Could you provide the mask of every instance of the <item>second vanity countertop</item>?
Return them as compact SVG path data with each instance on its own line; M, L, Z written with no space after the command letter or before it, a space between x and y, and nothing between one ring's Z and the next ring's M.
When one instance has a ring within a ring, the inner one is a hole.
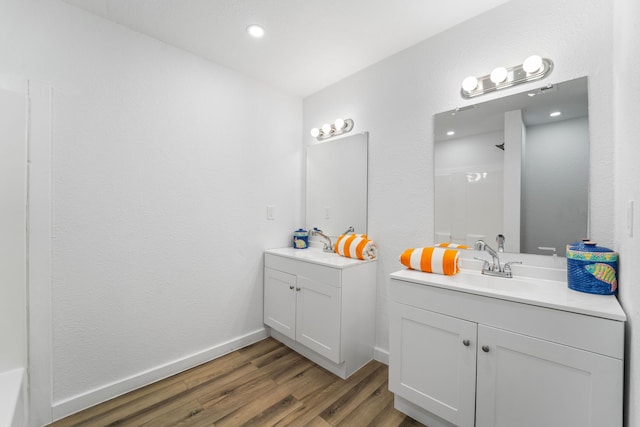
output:
M297 259L316 264L340 269L352 267L364 263L372 261L367 260L362 260L344 257L332 252L325 252L318 248L312 247L305 249L295 249L292 247L284 247L286 248L281 248L266 250L265 253L275 255L281 256L293 259Z
M391 274L391 278L404 281L451 290L544 307L609 319L619 321L626 321L626 316L617 299L614 295L598 295L583 293L569 289L566 282L525 277L502 278L483 275L479 272L467 270L463 270L455 276L447 276L406 269Z

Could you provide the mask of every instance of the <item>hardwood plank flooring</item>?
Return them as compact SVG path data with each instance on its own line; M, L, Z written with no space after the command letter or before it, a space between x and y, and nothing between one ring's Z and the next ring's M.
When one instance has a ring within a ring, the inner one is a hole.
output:
M319 427L338 426L377 426L386 427L423 425L393 408L393 394L388 391L388 367L374 360L345 380L340 379L272 338L268 338L257 343L158 382L95 406L51 424L51 427L143 426L147 427L252 426L315 426Z

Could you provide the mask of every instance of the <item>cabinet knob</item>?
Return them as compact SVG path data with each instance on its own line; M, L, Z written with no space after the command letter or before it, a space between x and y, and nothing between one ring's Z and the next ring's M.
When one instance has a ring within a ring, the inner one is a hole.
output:
M468 347L470 344L470 340L466 339L462 341L463 345Z
M483 346L481 347L484 352L488 353L490 351L490 347L485 345L486 346Z
M296 287L296 291L300 291L302 289L300 287Z
M291 285L289 286L290 290L293 290L295 288L293 287L295 286Z

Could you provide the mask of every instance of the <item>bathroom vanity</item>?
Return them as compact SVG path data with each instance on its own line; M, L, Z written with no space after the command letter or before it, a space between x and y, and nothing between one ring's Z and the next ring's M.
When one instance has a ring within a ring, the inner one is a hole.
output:
M271 336L333 373L345 379L373 358L375 331L376 262L347 258L315 248L305 249L282 248L265 251L264 288L264 323L271 328Z
M614 296L591 295L569 290L564 282L531 278L495 278L464 270L456 276L443 276L403 269L391 275L390 294L390 390L395 393L395 408L432 427L443 426L477 427L590 426L622 426L624 330L625 315Z

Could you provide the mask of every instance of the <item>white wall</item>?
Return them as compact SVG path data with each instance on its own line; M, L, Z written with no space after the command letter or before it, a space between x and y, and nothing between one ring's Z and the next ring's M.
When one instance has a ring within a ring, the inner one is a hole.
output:
M304 130L343 114L355 120L355 131L370 131L370 175L369 234L379 245L377 321L377 345L380 351L388 350L388 275L402 267L397 258L405 248L433 244L433 114L478 102L464 100L459 96L460 84L465 76L487 74L497 65L511 66L519 63L527 56L535 53L552 59L556 65L553 73L543 82L558 82L589 75L592 199L592 237L605 246L613 245L613 206L611 82L612 6L610 2L598 0L546 0L535 2L515 0L389 58L309 97L304 100ZM483 96L483 101L542 85L535 83Z
M26 367L27 357L26 331L27 327L26 290L26 162L27 151L26 128L26 94L3 88L3 82L0 78L0 193L1 197L0 212L0 374L13 369Z
M554 247L559 255L564 255L566 244L588 237L587 210L588 201L589 125L587 117L584 117L528 127L525 153L523 208L523 252L544 254L537 247Z
M504 201L503 216L504 226L502 233L505 239L503 248L507 252L528 252L521 249L521 241L522 182L523 154L525 139L525 129L521 110L505 111L504 118L504 176L503 183Z
M477 239L494 239L497 234L505 232L503 226L503 203L504 151L494 146L504 141L504 131L497 131L457 138L453 138L436 142L434 148L434 197L438 202L435 207L434 218L435 235L438 242L450 241L457 244L472 245Z
M639 137L640 133L640 83L637 78L637 71L640 67L640 3L634 0L614 1L614 42L613 46L614 74L614 92L613 107L614 115L615 169L611 172L615 177L615 246L620 253L619 270L619 297L628 318L626 330L626 392L625 396L626 418L626 425L630 427L640 426L640 351L640 265L638 261L640 257L640 176L638 172L640 157ZM634 212L632 222L627 216L629 200L634 202ZM627 226L630 221L633 225L632 236L628 231Z
M51 375L53 412L55 419L263 336L262 309L262 252L265 248L289 245L291 232L301 225L303 146L301 142L301 101L219 66L97 18L58 1L4 0L0 5L0 72L22 76L50 87L50 146L42 145L37 155L51 149L50 164L37 164L31 172L45 183L49 167L51 190L34 204L51 197L50 235L43 238L51 243L51 281L37 291L36 306L51 293L50 318L36 315L36 329L46 330L51 321L52 353ZM34 405L38 413L32 424L48 422L47 404L40 395ZM275 221L266 221L266 205L275 205ZM35 369L46 384L47 370L41 361ZM49 269L44 259L35 269ZM41 236L48 218L41 218ZM46 335L41 348L47 352Z

